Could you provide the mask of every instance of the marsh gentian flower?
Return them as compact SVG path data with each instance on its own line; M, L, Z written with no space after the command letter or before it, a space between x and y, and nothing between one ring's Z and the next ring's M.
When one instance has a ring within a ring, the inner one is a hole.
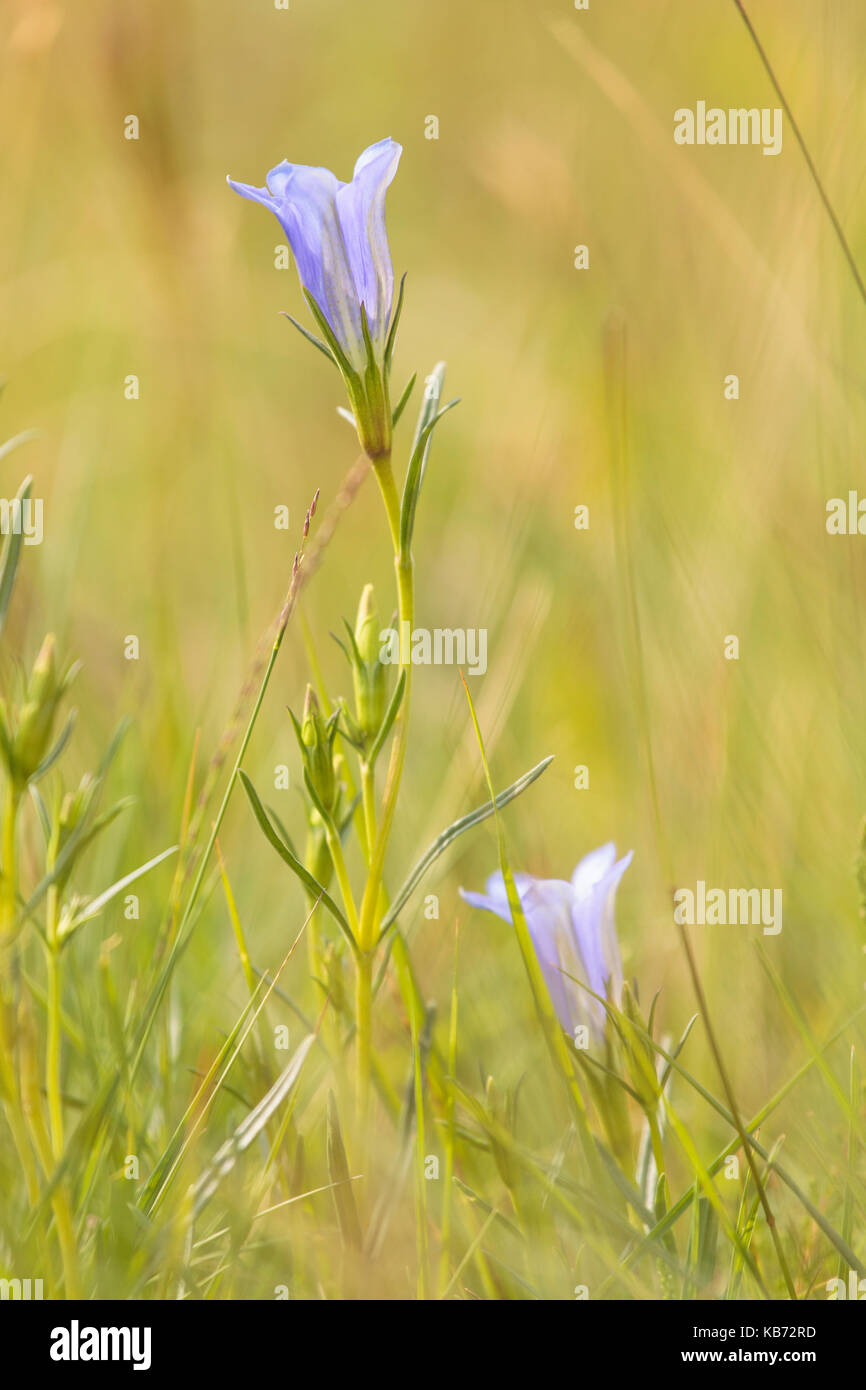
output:
M569 881L538 879L526 874L515 875L515 884L538 961L560 1024L573 1036L576 1026L586 1025L594 1042L603 1042L606 1016L602 1004L574 981L579 979L595 993L619 1006L623 976L614 916L614 900L619 881L631 861L632 851L617 861L615 844L609 843L583 857ZM460 890L464 899L471 905L490 911L508 922L513 921L502 874L498 872L487 881L486 895Z
M264 188L227 180L240 195L263 204L276 214L289 242L301 281L331 354L345 377L363 447L375 460L390 448L391 422L387 387L394 287L393 270L387 236L384 209L386 191L394 177L402 150L390 137L370 146L358 157L351 182L343 183L328 169L282 162L270 171Z

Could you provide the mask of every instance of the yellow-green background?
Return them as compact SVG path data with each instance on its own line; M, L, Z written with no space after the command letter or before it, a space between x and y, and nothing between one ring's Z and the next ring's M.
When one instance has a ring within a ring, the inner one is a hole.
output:
M677 884L783 888L784 932L763 943L819 1035L861 1002L866 972L854 869L865 790L863 538L826 535L826 499L863 486L863 336L866 313L787 121L778 159L753 148L678 148L671 138L676 107L779 105L733 4L722 0L593 0L587 13L567 4L293 0L287 12L264 0L151 0L146 4L5 0L0 30L0 434L36 426L41 437L1 464L0 491L11 497L26 466L45 502L45 545L26 552L10 637L29 659L47 627L84 660L73 768L90 766L122 713L135 718L113 785L138 800L108 859L120 872L174 842L196 729L201 767L216 744L257 645L284 592L303 512L316 487L326 509L355 455L337 378L277 312L304 313L294 271L274 269L279 224L226 189L225 174L257 184L279 159L330 166L345 179L362 147L389 134L405 148L387 208L395 270L409 272L395 382L447 358L447 392L463 399L437 434L417 527L419 623L489 629L489 671L471 683L500 787L551 751L555 765L508 815L516 867L565 878L583 853L610 838L636 854L617 901L624 956L646 1002L660 988L663 1029L678 1034L692 1009L660 864L616 538L601 343L610 311L622 311L628 331L631 543L661 815ZM752 0L750 10L857 257L865 263L864 176L866 9L851 0ZM433 874L442 916L427 923L413 901L424 993L446 1006L456 915L461 915L464 1063L513 1080L538 1054L528 992L505 926L460 907L457 884L479 886L496 861L493 835L482 831ZM412 742L389 876L394 883L430 837L484 796L464 698L453 668L418 670ZM755 928L695 930L709 996L746 1111L787 1075L800 1047L754 956ZM371 579L389 613L391 572L382 507L370 482L339 528L303 605L334 691L347 688L341 656L329 638ZM301 922L302 900L238 802L222 835L222 848L255 957L273 965ZM244 994L222 898L213 897L179 976L184 1060L211 1046ZM296 833L302 826L298 793L269 791L274 764L297 761L285 704L300 707L306 675L299 629L291 627L248 760L250 772ZM169 881L164 869L143 885L141 922L105 917L101 935L121 929L131 970L147 957ZM810 1122L808 1090L781 1120L819 1171L841 1158ZM529 1091L532 1123L544 1133L544 1096ZM589 765L591 790L573 790L574 765ZM723 399L725 374L739 374L740 401ZM140 638L140 662L123 661L123 638ZM723 660L725 635L739 635L740 661ZM272 526L277 504L291 508L289 534ZM573 529L574 506L590 507L590 531ZM124 377L140 377L140 400L124 400ZM124 140L126 115L140 117L140 140ZM590 269L573 268L576 244L589 246ZM690 1057L711 1076L697 1033ZM439 140L424 139L427 116L439 118Z

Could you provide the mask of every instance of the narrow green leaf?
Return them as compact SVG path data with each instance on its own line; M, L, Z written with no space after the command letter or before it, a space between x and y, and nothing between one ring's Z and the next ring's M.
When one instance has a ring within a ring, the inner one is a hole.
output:
M355 952L357 947L345 917L337 905L322 886L297 858L283 841L271 822L247 774L240 768L239 775L257 820L267 840L296 875L314 899L318 899L338 924Z
M848 1135L846 1184L842 1222L842 1237L849 1245L853 1238L855 1201L853 1189L852 1178L856 1170L859 1146L857 1128L857 1116L859 1111L861 1088L859 1067L857 1061L855 1047L852 1043L850 1051L849 1068L849 1091L850 1113ZM848 1273L840 1257L837 1273L839 1277L845 1278Z
M72 863L108 824L112 822L121 812L133 804L133 798L125 798L91 823L83 821L71 835L58 856L51 870L45 874L20 912L18 922L20 926L30 917L43 899L49 888L69 871Z
M246 1150L284 1102L298 1081L306 1058L315 1039L315 1035L311 1034L304 1039L275 1083L217 1152L211 1162L193 1186L193 1218L197 1218L224 1178L232 1170L241 1154Z
M442 417L459 403L459 398L454 398L437 411L445 371L445 363L438 363L430 379L435 382L435 390L428 384L422 404L402 496L400 523L400 550L403 555L407 555L411 547L416 511L428 459L433 429Z
M333 823L330 815L313 784L308 772L306 768L303 769L303 778L307 792L314 807L326 827L331 827Z
M333 1187L333 1196L339 1225L344 1241L354 1249L360 1249L362 1242L361 1228L352 1188L345 1148L342 1137L336 1101L332 1090L328 1096L327 1137L327 1161L329 1174Z
M698 1228L696 1258L696 1276L699 1290L704 1288L711 1280L715 1267L718 1241L719 1225L715 1210L705 1198L701 1197L698 1204ZM743 1248L748 1250L748 1246L743 1241Z
M392 904L383 921L380 936L380 940L394 924L406 903L431 866L460 835L482 823L497 811L502 809L531 785L549 766L553 760L553 755L549 755L505 790L496 796L495 803L491 800L453 823L436 838L415 866L396 895Z
M775 1163L774 1172L796 1197L850 1267L856 1269L861 1277L866 1275L866 1266L828 1219L809 1199L789 1172L780 1165ZM735 1128L735 1122L727 1107L707 1090L680 1062L651 1038L650 1043L660 1055L665 1058L682 1078L730 1125ZM788 1084L779 1091L745 1127L753 1149L766 1162L769 1157L768 1152L754 1136L753 1132L799 1078L817 1061L813 1056ZM670 1210L665 1219L648 1234L647 1242L656 1237L679 1217L686 1208L694 1191L693 1187ZM714 1175L722 1165L726 1157L741 1146L737 1135L710 1167L709 1172ZM825 1051L839 1033L820 1050Z
M23 533L19 531L12 531L3 539L0 554L0 633L3 628L7 611L11 597L23 542ZM25 500L29 499L32 485L32 477L28 476L21 485L15 499L22 507ZM15 442L13 439L0 448L0 457Z
M165 1195L182 1162L185 1153L193 1140L217 1094L226 1087L227 1078L252 1030L265 1003L276 985L267 978L262 977L247 1001L197 1089L159 1158L139 1200L139 1207L151 1218Z
M95 917L117 896L128 886L149 872L178 850L180 846L176 845L165 850L114 883L97 896L83 905L62 937L64 943L82 925Z
M32 785L42 779L61 755L67 744L74 728L77 717L77 710L74 709L70 711L62 731L52 748L32 775L29 780Z
M28 789L29 793L37 812L46 847L50 842L52 830L51 820L43 798L38 789L31 783Z
M371 748L368 760L370 767L374 766L397 715L404 694L406 682L406 671L402 670L400 674L387 709L382 723Z

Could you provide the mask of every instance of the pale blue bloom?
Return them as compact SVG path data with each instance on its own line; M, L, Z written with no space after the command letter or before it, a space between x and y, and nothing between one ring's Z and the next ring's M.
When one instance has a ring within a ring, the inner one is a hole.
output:
M578 979L596 994L619 1006L623 976L614 915L615 893L623 874L632 860L632 851L617 861L615 844L609 843L586 855L578 864L570 881L538 879L526 874L515 875L515 884L534 948L559 1022L572 1036L577 1025L587 1025L595 1042L603 1041L606 1015L602 1004L574 981ZM513 921L502 874L498 871L487 880L486 894L459 891L468 904L493 912L508 923Z
M365 150L357 160L351 182L341 182L329 169L282 162L269 171L264 189L227 179L234 191L271 209L280 221L294 257L302 285L314 299L351 366L362 376L368 363L360 312L363 304L376 363L383 364L393 302L394 278L385 222L385 194L395 174L403 149L388 137Z

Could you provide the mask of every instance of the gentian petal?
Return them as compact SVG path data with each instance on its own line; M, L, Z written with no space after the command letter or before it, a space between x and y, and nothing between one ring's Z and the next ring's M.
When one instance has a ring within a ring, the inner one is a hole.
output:
M616 934L614 907L616 889L633 856L630 852L617 862L615 845L610 843L586 856L577 866L571 881L537 879L525 873L514 878L532 943L556 1014L563 1028L572 1034L578 1025L586 1025L595 1044L603 1044L606 1021L603 997L619 1005L622 986L622 969ZM502 874L497 872L487 880L485 895L459 890L466 902L492 912L507 922L512 920ZM602 997L597 1000L587 990Z
M585 1010L577 995L582 992L567 976L581 973L581 962L576 958L570 920L571 888L567 882L556 880L531 880L520 896L526 922L554 1009L563 1028L572 1034L577 1023L583 1021Z
M476 892L468 891L460 887L459 892L461 897L470 905L493 913L507 922L512 922L511 914L507 902L503 903L498 899Z
M324 168L290 164L284 161L268 175L268 185L274 195L279 219L288 237L302 283L316 301L353 366L363 372L366 359L361 326L360 306L347 254L337 207L337 199L342 185L332 172Z
M606 894L601 923L602 950L607 976L606 990L608 998L618 1006L621 1000L623 980L623 972L615 920L615 896L621 878L632 861L634 851L630 851L617 862L606 877Z
M585 982L596 994L607 994L613 1001L618 1002L622 985L622 968L615 927L614 900L617 886L632 857L631 851L617 863L615 846L611 843L585 857L578 865L572 878L573 897L572 908L572 922L579 949L586 963L587 973Z
M486 885L486 895L459 888L460 896L471 905L492 912L503 920L513 923L512 916L502 873L498 871L488 878ZM533 880L530 875L515 875L515 885L521 902L526 888Z
M234 191L271 209L279 219L293 253L302 285L312 295L353 368L362 376L368 364L360 314L363 303L372 341L379 357L384 354L393 296L393 272L385 223L385 193L394 176L402 151L397 143L388 138L369 147L357 160L352 181L345 185L328 169L282 161L269 172L265 189L228 180Z
M358 303L365 306L371 340L380 350L384 349L393 300L393 271L385 220L385 194L395 175L402 152L401 146L388 137L370 147L357 159L351 183L342 185L337 194L337 208L345 249Z
M588 895L604 877L616 861L616 849L613 842L609 842L599 848L590 852L581 859L575 869L571 879L576 895Z
M267 187L262 188L238 182L228 177L226 182L236 192L249 200L261 203L276 212L275 200Z

